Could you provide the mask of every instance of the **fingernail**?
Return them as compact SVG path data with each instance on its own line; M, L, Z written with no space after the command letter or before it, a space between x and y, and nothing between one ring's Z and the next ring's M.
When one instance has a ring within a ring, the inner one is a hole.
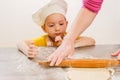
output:
M53 66L52 62L51 64L50 62L50 66Z
M58 63L54 64L57 66L60 64Z

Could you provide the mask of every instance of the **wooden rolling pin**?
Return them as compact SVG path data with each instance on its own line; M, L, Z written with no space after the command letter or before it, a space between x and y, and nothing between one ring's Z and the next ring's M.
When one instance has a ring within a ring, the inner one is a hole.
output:
M113 59L72 59L70 60L63 60L60 65L56 66L59 67L66 67L79 68L99 68L112 67L119 66L120 65L120 61ZM49 63L51 62L42 61L38 61L38 62L40 65L49 66Z

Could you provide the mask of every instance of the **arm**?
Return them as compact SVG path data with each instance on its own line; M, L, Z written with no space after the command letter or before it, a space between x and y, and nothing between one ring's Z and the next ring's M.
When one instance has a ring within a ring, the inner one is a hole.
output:
M36 46L35 46L33 41L31 40L25 40L27 41L22 41L18 42L17 46L18 50L19 50L25 54L28 58L33 58L38 54L38 50Z
M77 38L77 36L81 35L82 33L83 32L87 29L94 19L101 8L101 7L103 0L83 0L83 5L76 18L75 17L75 21L73 25L72 24L72 28L68 35L65 37L68 38L73 41Z
M64 58L67 57L71 56L74 52L74 43L76 38L86 30L93 21L96 16L98 11L99 11L103 0L83 0L83 6L80 10L76 18L75 19L75 20L74 24L73 24L71 29L68 33L63 40L62 44L58 47L56 51L48 57L48 61L50 62L50 66L53 66L55 63L55 65L59 65ZM89 7L93 6L94 5L90 5L92 4L98 4L99 6L99 8L97 12L96 13L93 7L93 9ZM101 2L99 4L94 2L99 1ZM88 4L89 6L88 8L87 6ZM92 3L90 4L88 3Z
M85 8L81 8L81 9L78 14L76 18L75 17L75 21L74 24L73 24L71 29L67 35L65 37L65 41L67 39L68 41L68 39L72 41L73 43L77 37L81 34L83 33L81 32L84 32L89 26L92 22L96 16L96 13L92 12Z
M81 36L83 37L78 37L76 41L75 39L75 47L74 45L75 48L80 47L91 46L95 45L95 40L89 37L87 37Z

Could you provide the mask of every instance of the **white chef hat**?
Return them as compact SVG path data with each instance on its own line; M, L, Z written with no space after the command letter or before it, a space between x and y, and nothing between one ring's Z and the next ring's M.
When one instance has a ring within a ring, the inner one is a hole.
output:
M48 16L55 13L59 13L64 15L65 17L67 10L67 3L63 0L51 0L49 3L40 9L35 13L32 15L32 18L34 22L40 26L43 25L47 17Z

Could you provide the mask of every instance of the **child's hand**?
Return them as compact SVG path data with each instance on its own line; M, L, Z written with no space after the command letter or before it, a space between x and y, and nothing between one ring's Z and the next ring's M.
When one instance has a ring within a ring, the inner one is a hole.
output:
M55 38L55 42L57 42L57 46L58 46L62 43L62 39L61 36L56 36Z
M17 44L18 49L24 53L28 58L34 58L38 53L38 47L35 46L33 42L34 41L22 41Z
M38 52L38 47L34 45L33 41L31 41L28 46L29 47L27 53L28 58L33 58L37 55L39 51Z

